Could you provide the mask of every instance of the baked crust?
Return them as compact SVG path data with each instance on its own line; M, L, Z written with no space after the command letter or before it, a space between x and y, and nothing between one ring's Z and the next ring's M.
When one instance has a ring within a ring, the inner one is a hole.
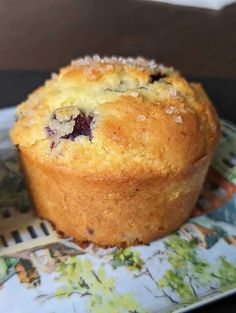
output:
M183 173L175 175L154 176L134 178L113 178L95 179L77 174L69 169L61 168L38 162L28 151L23 149L21 153L21 157L34 203L40 216L53 222L58 230L62 231L68 236L74 237L78 242L91 241L102 246L110 246L114 245L121 246L139 243L148 243L173 231L184 222L189 215L195 203L205 176L209 161L209 157L204 157Z
M53 222L57 229L81 242L89 240L103 246L118 245L128 245L136 243L147 243L171 232L184 222L191 212L199 193L214 150L219 138L219 125L217 116L210 102L200 84L191 84L173 70L142 59L130 61L123 59L100 59L97 57L80 60L65 68L55 77L29 96L28 100L18 107L18 120L10 133L13 142L18 145L22 162L35 207L40 216ZM83 118L86 128L83 133L74 137L75 121L77 115Z

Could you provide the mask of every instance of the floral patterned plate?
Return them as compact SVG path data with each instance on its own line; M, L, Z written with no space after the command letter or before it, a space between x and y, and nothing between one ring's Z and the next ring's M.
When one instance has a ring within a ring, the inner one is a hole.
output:
M102 249L92 245L82 248L74 244L70 238L60 238L48 222L38 218L32 209L19 167L16 151L9 141L8 132L13 122L15 109L0 110L0 312L23 313L35 313L39 312L50 313L85 313L89 312L100 313L135 313L148 312L152 313L183 312L236 292L236 127L228 122L222 120L222 138L208 174L204 187L192 216L178 231L163 239L153 242L148 246L139 246L122 249L116 248Z

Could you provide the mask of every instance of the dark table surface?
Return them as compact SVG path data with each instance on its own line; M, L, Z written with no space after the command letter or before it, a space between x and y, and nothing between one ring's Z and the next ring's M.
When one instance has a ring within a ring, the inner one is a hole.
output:
M42 72L32 71L0 71L0 107L2 108L16 105L25 98L28 93L41 84L51 74L47 71ZM204 86L215 105L220 116L233 122L236 123L236 79L205 78L195 78L190 79L202 82ZM236 313L236 295L234 295L208 305L193 311L195 313Z

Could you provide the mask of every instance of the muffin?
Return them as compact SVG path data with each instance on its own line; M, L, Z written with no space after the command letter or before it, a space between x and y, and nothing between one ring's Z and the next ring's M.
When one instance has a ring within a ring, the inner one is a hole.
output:
M74 238L78 243L93 242L101 246L125 246L142 243L144 244L168 234L179 227L188 217L196 202L210 162L219 137L219 124L217 116L212 105L200 84L190 83L173 69L142 58L103 57L95 56L77 59L57 73L41 87L34 91L17 109L17 120L11 132L12 141L17 146L33 202L39 216L52 222L58 231Z

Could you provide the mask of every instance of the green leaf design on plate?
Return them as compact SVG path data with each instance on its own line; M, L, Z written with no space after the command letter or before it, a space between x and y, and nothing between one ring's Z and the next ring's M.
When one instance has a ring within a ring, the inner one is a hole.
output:
M117 248L115 251L110 254L112 258L111 263L112 267L115 269L121 266L126 266L131 270L141 270L144 263L140 256L140 253L137 251L132 250L131 248L127 248L123 249L121 248Z
M86 299L88 312L101 313L107 312L112 313L121 313L133 311L138 313L145 312L132 293L128 293L120 294L116 289L116 281L114 277L107 277L105 269L103 265L100 265L97 270L95 270L92 262L88 259L80 259L74 255L63 262L59 263L57 268L59 275L56 280L64 284L55 291L55 296L60 298L64 297L68 297L73 294L77 294Z
M208 289L210 292L219 291L221 286L222 287L236 282L236 267L229 263L224 256L219 257L218 262L213 263L209 263L200 256L196 240L188 241L182 238L177 234L173 234L166 239L165 242L167 259L172 269L167 269L161 279L157 282L157 286L162 289L164 295L171 300L169 301L188 304L194 302L198 298L202 296L201 291L203 287Z
M227 285L229 285L233 283L236 283L236 266L235 267L231 264L233 263L229 263L224 256L220 256L222 257L219 257L219 262L218 273L215 275L219 278L221 286L223 287ZM236 264L236 260L235 263Z
M0 211L10 207L14 207L22 211L27 211L30 205L30 201L25 184L22 173L20 171L18 161L16 157L12 156L5 161L0 160Z

